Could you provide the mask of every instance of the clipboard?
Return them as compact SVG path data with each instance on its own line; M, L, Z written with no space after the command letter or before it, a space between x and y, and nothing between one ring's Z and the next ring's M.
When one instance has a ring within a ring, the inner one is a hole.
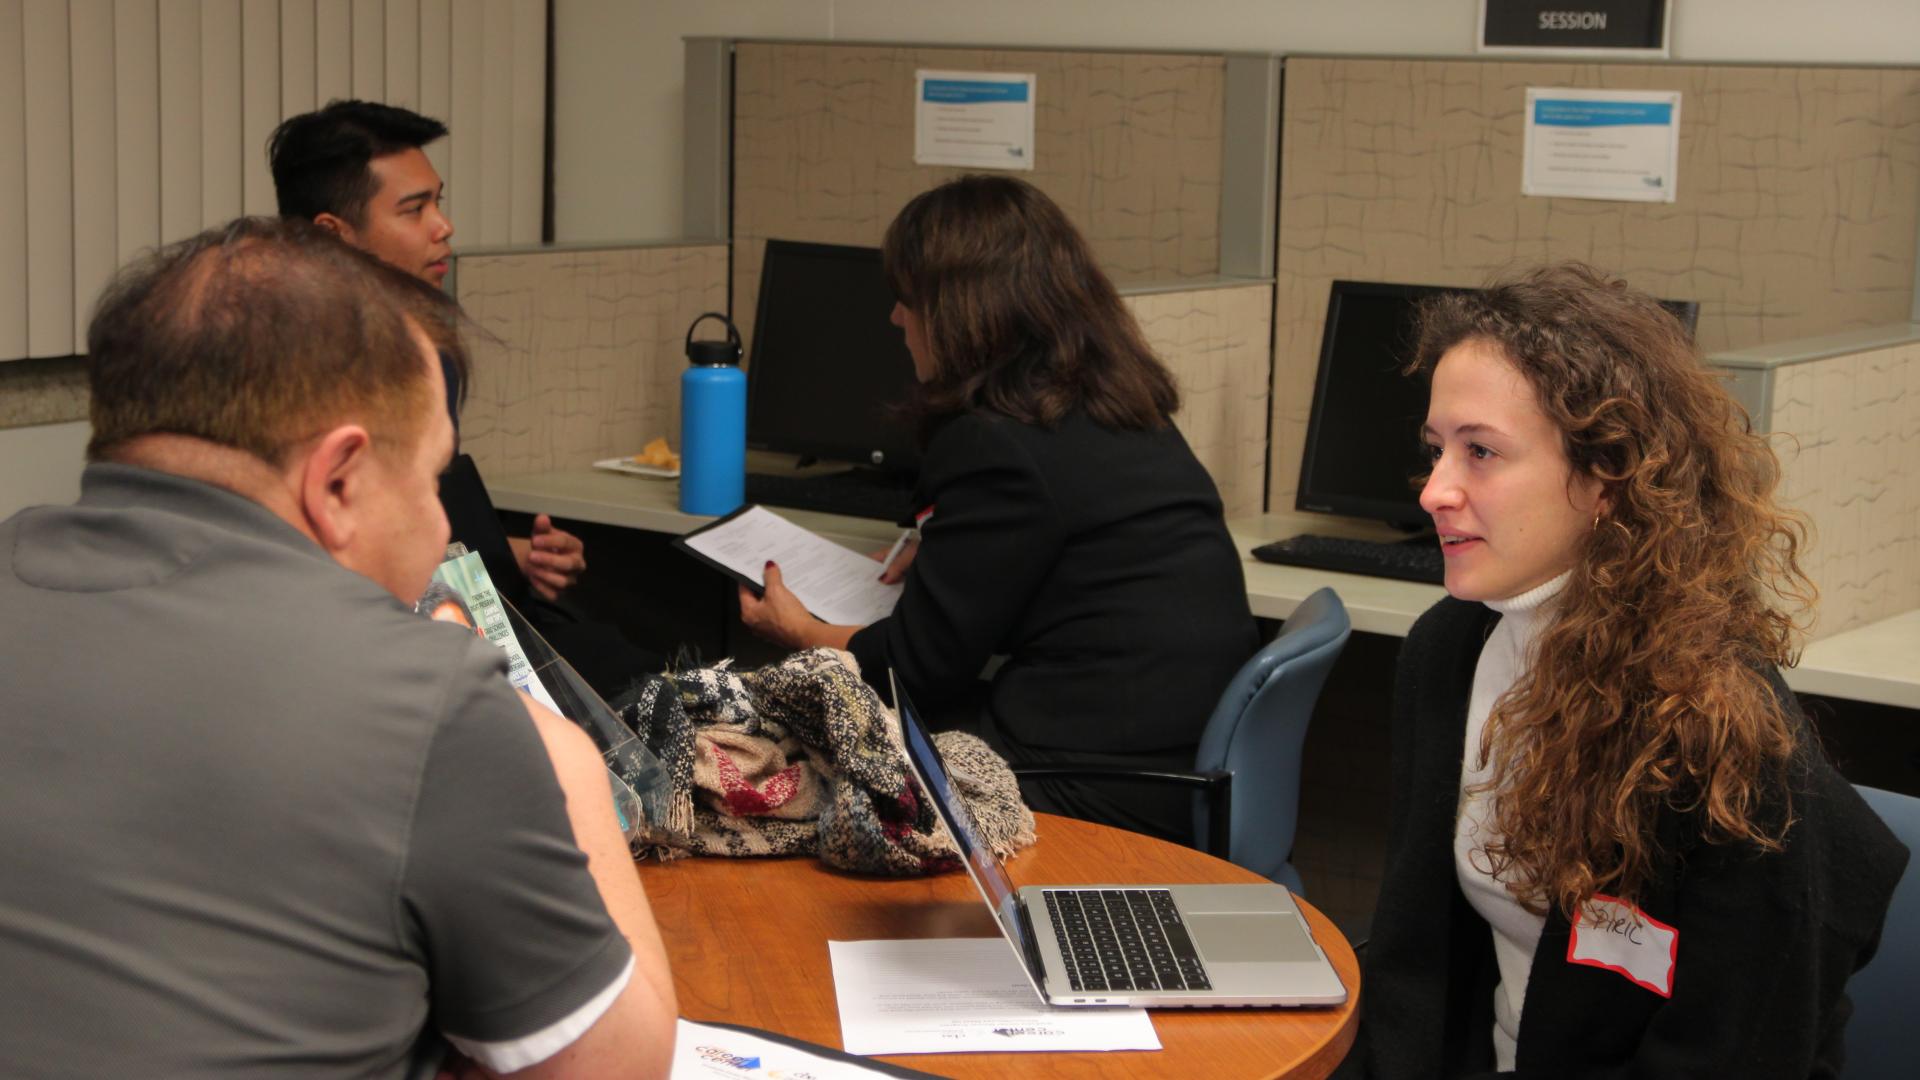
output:
M764 563L771 560L779 565L785 584L816 618L833 625L865 626L891 614L902 587L879 582L883 566L867 557L843 547L759 505L750 504L671 541L671 545L763 596Z

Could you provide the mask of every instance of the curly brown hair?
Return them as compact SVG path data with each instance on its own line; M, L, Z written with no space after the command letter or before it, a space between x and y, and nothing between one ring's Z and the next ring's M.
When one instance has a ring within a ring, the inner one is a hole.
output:
M1543 267L1477 292L1439 295L1424 304L1414 370L1429 376L1446 351L1468 340L1495 344L1531 385L1545 414L1558 427L1573 474L1595 477L1603 484L1602 514L1575 553L1574 569L1519 681L1495 705L1479 750L1492 764L1496 840L1486 844L1487 863L1516 899L1538 915L1552 905L1571 918L1599 892L1633 901L1667 855L1656 823L1668 812L1690 822L1703 840L1778 850L1792 814L1762 816L1761 805L1787 796L1787 769L1799 738L1789 704L1776 699L1767 672L1794 659L1804 615L1816 595L1797 558L1806 541L1805 519L1774 502L1781 468L1772 449L1704 364L1684 327L1654 299L1581 264Z

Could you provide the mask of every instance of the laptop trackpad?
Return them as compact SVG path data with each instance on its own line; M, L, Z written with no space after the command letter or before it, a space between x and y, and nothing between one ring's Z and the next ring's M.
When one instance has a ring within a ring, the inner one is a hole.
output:
M1320 958L1309 934L1296 916L1286 913L1209 913L1188 915L1189 930L1202 955L1209 964L1223 963L1316 961Z

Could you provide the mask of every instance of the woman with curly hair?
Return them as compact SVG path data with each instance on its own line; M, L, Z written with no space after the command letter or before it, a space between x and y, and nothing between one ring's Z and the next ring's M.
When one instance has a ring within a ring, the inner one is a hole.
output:
M1800 519L1774 503L1778 460L1702 363L1684 329L1652 299L1580 265L1563 265L1427 303L1414 369L1431 380L1425 438L1430 468L1421 497L1443 545L1447 597L1418 620L1402 651L1395 695L1391 844L1365 967L1365 1014L1354 1060L1378 1077L1450 1077L1497 1071L1525 1076L1828 1076L1839 1068L1847 977L1871 954L1906 852L1824 758L1777 669L1794 660L1799 617L1814 593L1797 560L1805 535Z
M892 615L861 628L817 622L769 569L764 599L740 591L742 622L764 637L791 648L830 646L851 650L869 681L885 687L888 669L938 725L973 729L1015 766L1191 770L1203 726L1224 688L1259 644L1237 551L1225 527L1220 493L1172 421L1179 392L1077 229L1047 195L1015 177L966 175L911 199L886 231L882 260L898 302L892 314L915 365L924 456L915 498L924 533ZM1194 834L1192 792L1122 780L1027 777L1021 787L1029 806L1188 842ZM1006 658L986 684L980 674L995 655Z

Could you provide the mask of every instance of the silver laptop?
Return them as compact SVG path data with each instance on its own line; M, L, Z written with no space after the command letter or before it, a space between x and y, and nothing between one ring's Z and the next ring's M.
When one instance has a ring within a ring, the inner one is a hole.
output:
M1210 1007L1247 1006L1334 1006L1346 1002L1348 992L1312 935L1287 888L1278 884L1041 886L1014 889L1000 861L979 836L912 704L894 683L908 762L959 845L963 862L1042 1000L1057 1006Z

